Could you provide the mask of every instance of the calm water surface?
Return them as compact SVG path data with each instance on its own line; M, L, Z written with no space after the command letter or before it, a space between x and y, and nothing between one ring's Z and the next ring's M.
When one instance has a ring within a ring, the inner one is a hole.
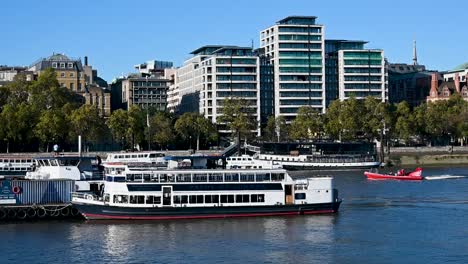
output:
M207 220L187 220L156 222L61 222L0 224L0 263L85 263L89 262L104 263L468 263L468 179L436 180L419 182L369 181L358 171L333 172L341 196L344 200L339 214L322 216L277 217ZM462 168L429 168L424 171L425 176L434 175L468 175L468 167ZM294 172L294 176L306 176L317 172Z

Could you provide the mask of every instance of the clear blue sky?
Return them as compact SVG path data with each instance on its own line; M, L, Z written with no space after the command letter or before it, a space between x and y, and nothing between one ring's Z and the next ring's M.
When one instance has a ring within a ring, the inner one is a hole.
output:
M121 74L133 71L133 65L152 59L173 61L179 67L192 50L207 44L226 44L250 46L252 38L257 48L259 41L259 31L273 24L278 20L289 15L312 15L318 17L317 22L325 25L325 38L360 39L369 41L368 48L383 48L386 56L391 62L410 63L412 58L412 40L417 39L419 63L426 65L429 69L446 70L468 61L468 46L467 21L468 1L464 0L427 1L395 0L391 1L359 0L348 1L290 0L243 0L223 1L219 0L155 1L84 0L72 2L68 1L43 0L39 1L2 1L0 12L3 24L0 28L0 64L13 65L29 65L37 59L48 56L54 52L62 52L71 57L89 57L90 64L99 71L99 75L108 81Z

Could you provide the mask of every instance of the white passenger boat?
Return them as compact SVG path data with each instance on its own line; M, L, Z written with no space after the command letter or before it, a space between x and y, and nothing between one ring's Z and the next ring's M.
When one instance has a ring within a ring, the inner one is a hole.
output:
M234 156L226 158L226 169L273 169L282 168L282 166L276 162L275 161L267 160L261 160L255 157L246 155L241 155L243 156Z
M103 169L100 165L99 158L95 157L64 156L54 156L52 157L38 157L33 159L33 171L27 172L25 178L29 180L71 180L75 181L75 191L90 191L90 182L95 181L102 181L104 177Z
M192 218L217 218L251 216L293 215L329 213L337 212L341 201L338 197L338 192L333 186L333 178L327 177L293 180L284 169L209 169L178 168L174 169L148 171L126 170L119 173L106 174L106 181L101 185L100 195L89 193L74 193L72 203L89 220L108 219L129 219L150 220Z
M309 155L286 155L264 154L259 154L258 157L260 160L267 161L272 161L280 165L284 168L290 170L307 170L320 169L324 170L331 169L359 169L374 168L378 167L382 164L373 158L369 157L364 157L348 156L342 155L335 157L327 156L329 157L320 157Z

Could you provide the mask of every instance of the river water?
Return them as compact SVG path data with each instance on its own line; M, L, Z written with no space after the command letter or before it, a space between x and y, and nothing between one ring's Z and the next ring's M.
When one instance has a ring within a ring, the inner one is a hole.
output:
M334 215L195 220L187 220L152 222L104 222L66 221L0 224L0 263L220 263L468 263L468 178L436 180L417 182L385 181L367 181L361 171L343 171L339 172L294 172L293 175L301 177L310 174L334 175L343 201L339 214ZM425 168L424 176L457 175L468 176L468 167L450 168Z

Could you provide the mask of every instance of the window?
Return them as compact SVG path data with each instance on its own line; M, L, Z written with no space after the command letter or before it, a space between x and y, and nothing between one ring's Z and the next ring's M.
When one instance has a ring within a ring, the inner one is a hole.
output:
M72 71L70 74L70 77L74 77L74 73Z
M57 63L55 62L52 63L52 68L57 68Z
M160 204L161 202L161 197L159 196L153 196L150 195L146 196L146 204ZM175 201L173 202L176 203ZM174 199L175 200L175 196Z
M68 68L73 68L73 63L68 63Z
M60 63L60 68L65 68L65 63Z
M130 200L129 200L131 204L144 204L145 198L143 195L130 195Z
M70 83L70 89L73 90L74 90L74 83Z
M114 195L114 203L128 203L128 196L126 195Z
M254 203L260 202L264 202L265 198L264 200L264 194L252 194L251 197L251 202Z
M65 72L61 72L60 75L60 77L65 77Z
M305 200L306 198L306 193L295 193L295 199L298 200Z

